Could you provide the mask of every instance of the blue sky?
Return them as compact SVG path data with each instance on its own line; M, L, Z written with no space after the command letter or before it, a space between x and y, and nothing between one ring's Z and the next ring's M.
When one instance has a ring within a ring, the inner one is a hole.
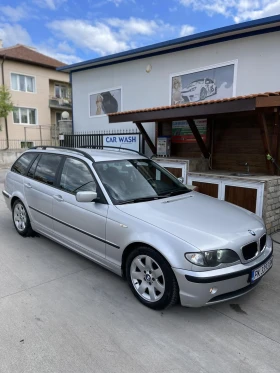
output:
M280 0L24 0L1 0L0 11L0 37L5 47L19 43L35 47L41 52L49 55L66 63L73 63L167 40L232 24L273 15L280 13Z

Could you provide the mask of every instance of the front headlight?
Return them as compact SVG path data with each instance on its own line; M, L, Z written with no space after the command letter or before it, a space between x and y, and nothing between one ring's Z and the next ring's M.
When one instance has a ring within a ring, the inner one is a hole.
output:
M220 249L222 250L209 251L198 253L186 253L185 256L187 260L193 264L200 266L209 267L215 267L222 263L233 263L240 260L240 259L237 253L232 250L228 249Z

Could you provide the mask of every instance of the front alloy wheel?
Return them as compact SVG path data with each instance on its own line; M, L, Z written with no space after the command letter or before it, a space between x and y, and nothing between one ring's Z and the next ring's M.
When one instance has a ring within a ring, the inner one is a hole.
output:
M178 284L173 271L166 259L157 251L147 246L141 246L133 250L128 257L126 263L126 274L129 285L136 298L142 303L150 308L158 310L164 309L177 303L179 298Z
M131 264L130 270L130 274L133 285L136 291L143 299L148 301L153 302L157 301L162 298L165 290L165 281L164 276L162 270L156 261L147 255L140 255L135 257Z
M206 99L207 95L207 90L203 87L200 92L200 100L202 101Z

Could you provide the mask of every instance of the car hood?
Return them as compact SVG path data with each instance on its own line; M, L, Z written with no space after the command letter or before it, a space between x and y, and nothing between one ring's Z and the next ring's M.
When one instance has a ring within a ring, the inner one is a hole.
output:
M263 221L253 213L229 203L195 192L191 192L186 194L147 202L129 204L116 206L123 212L174 235L201 250L236 247L236 244L239 240L240 245L254 240L262 235L265 231ZM255 237L248 231L254 231Z

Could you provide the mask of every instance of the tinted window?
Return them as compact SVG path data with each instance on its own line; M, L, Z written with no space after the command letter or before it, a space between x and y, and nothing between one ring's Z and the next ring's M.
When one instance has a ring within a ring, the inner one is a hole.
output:
M49 185L53 185L55 181L55 179L56 173L59 167L62 156L58 155L50 154L43 154L40 159L37 166L35 173L34 179L39 180L37 181L43 182Z
M71 193L75 193L79 191L96 191L96 183L90 171L86 165L82 161L72 158L67 158L64 164L61 176L60 184L60 188L66 191Z
M38 164L40 158L39 154L38 156L35 161L34 161L27 174L27 176L33 178L35 173L36 168Z
M17 160L12 167L11 171L24 175L29 167L31 163L35 158L38 155L35 153L26 153Z

